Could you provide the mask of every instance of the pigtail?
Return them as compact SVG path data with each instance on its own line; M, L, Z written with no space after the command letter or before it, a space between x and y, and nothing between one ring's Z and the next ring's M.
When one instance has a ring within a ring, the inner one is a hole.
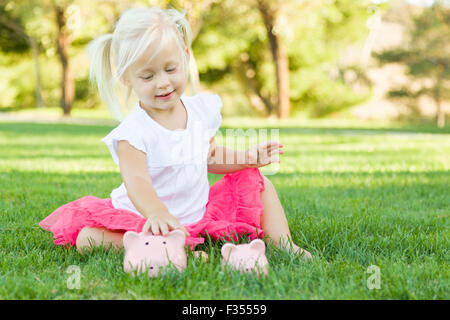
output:
M173 17L175 25L183 40L186 47L190 49L191 48L192 40L192 32L190 26L186 17L185 18L186 12L184 11L180 14L177 10Z
M112 34L107 34L97 38L89 43L88 48L88 54L91 60L89 76L90 82L94 85L96 84L101 98L107 105L109 111L117 120L122 120L121 107L122 107L115 94L115 85L116 81L112 71L111 62L111 58Z

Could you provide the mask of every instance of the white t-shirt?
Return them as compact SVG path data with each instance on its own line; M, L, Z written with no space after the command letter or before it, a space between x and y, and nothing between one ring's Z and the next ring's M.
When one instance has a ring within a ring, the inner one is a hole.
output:
M220 112L222 105L221 98L217 95L203 93L192 96L181 95L181 99L187 111L187 126L185 130L169 130L155 121L137 104L122 122L106 136L101 141L107 145L115 163L119 165L119 160L117 154L117 141L126 140L135 148L145 153L148 171L154 188L159 198L167 207L170 213L185 225L199 221L203 216L209 196L209 183L207 173L207 158L210 140L216 133L221 124L222 118ZM129 198L123 182L119 187L113 190L110 194L114 208L131 210L142 217Z

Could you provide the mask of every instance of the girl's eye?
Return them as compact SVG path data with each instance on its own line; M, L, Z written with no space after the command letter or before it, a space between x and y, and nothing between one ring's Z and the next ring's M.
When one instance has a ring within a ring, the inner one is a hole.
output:
M147 76L149 77L143 77L143 79L148 80L152 78L152 76Z
M176 70L176 68L173 68L165 70L168 72L172 72Z

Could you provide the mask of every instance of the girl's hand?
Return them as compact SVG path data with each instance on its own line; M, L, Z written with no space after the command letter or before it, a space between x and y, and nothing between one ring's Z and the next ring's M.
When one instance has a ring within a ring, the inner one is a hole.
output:
M142 232L151 232L155 235L161 235L165 236L172 230L179 229L185 233L188 238L190 235L183 225L178 221L178 219L173 216L168 212L159 212L161 213L156 213L149 216L147 220L142 229Z
M276 141L267 141L262 143L261 143L250 148L245 152L246 158L246 166L249 168L257 168L262 167L275 162L280 163L279 157L274 157L274 155L279 154L283 154L283 151L280 149L284 146Z

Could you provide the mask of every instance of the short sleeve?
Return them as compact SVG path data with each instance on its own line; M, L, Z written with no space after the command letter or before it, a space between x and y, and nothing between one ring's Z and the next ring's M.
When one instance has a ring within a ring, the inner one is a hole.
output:
M138 130L129 125L125 125L123 123L111 131L108 135L101 139L107 146L110 152L115 163L119 166L119 160L117 152L117 145L118 141L124 140L128 141L130 145L143 152L147 154L144 142L141 135L139 134Z
M210 132L211 137L215 136L216 132L220 127L222 121L221 110L223 105L220 96L216 94L206 94L202 97L203 99L204 107L209 111L207 112L208 118L208 128Z

